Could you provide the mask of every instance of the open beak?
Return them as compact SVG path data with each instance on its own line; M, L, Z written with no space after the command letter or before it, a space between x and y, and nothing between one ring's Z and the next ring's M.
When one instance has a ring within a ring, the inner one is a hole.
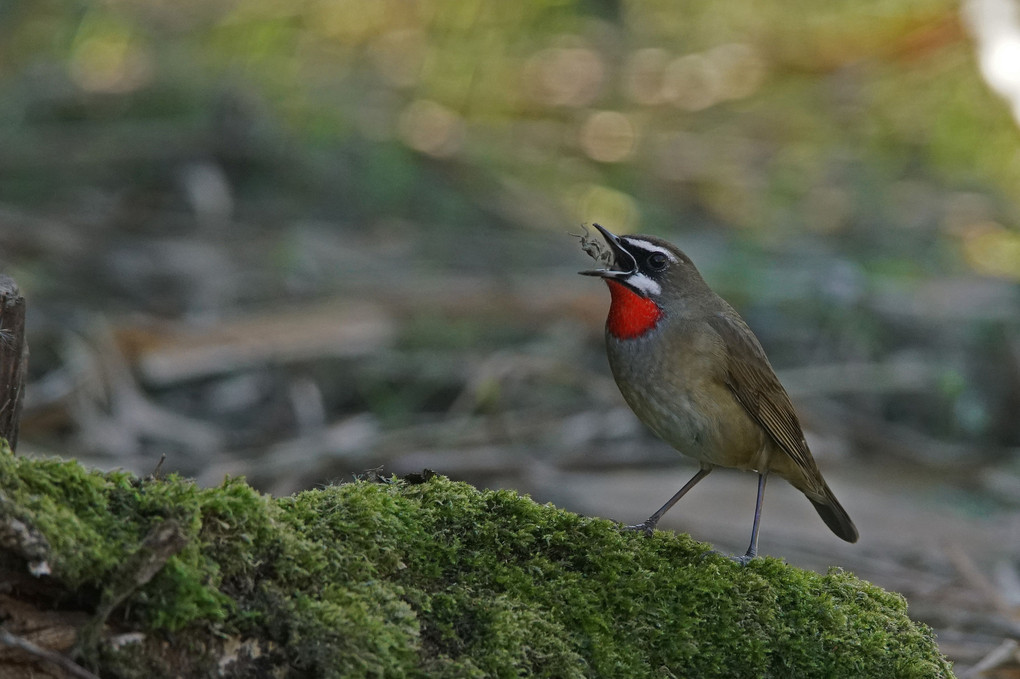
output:
M613 257L611 268L606 268L580 271L580 275L585 275L616 279L627 277L636 272L637 268L636 259L624 248L620 238L597 223L592 224L603 237L609 247Z

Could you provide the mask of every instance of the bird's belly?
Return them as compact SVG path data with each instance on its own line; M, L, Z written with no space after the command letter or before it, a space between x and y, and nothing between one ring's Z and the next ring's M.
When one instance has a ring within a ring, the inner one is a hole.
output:
M764 458L768 450L764 433L725 387L712 384L702 384L684 388L620 388L625 399L640 419L665 441L682 453L706 464L741 469L761 469L768 464Z

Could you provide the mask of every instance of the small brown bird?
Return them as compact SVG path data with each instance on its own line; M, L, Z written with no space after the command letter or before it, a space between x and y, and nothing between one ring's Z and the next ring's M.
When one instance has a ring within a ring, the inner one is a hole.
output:
M827 526L840 538L851 543L858 539L857 529L822 477L806 443L792 403L775 374L756 336L733 308L709 288L689 258L672 244L652 236L617 236L595 223L609 247L606 251L585 236L581 246L606 267L579 273L604 278L612 296L606 327L607 352L612 372L625 400L642 422L678 451L699 461L701 467L697 474L644 523L629 527L650 533L664 514L716 466L756 471L760 475L750 544L745 555L736 560L745 564L756 556L759 524L766 481L770 473L777 474L805 494Z

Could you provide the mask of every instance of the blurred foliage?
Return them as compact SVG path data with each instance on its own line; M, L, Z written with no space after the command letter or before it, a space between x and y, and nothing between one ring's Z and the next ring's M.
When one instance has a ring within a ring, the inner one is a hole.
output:
M976 274L1020 281L1019 132L1006 107L982 82L958 4L947 0L815 3L636 0L469 0L141 1L7 0L0 5L0 203L25 210L0 217L0 260L36 295L55 284L56 270L80 280L119 281L102 308L140 308L163 316L223 312L215 306L264 301L267 290L320 293L339 276L400 288L429 267L509 277L523 267L564 260L546 238L519 238L519 227L559 233L596 220L616 230L666 233L691 248L710 281L742 310L769 345L776 364L874 359L923 346L945 375L930 404L891 397L880 414L950 436L979 435L1014 446L1018 431L1009 413L1020 392L999 374L1010 361L1017 314L1001 307L1017 296L929 292L933 317L914 311L892 319L878 315L933 280ZM488 352L488 337L509 335L488 316L478 326L411 323L402 348L466 345ZM336 233L346 224L383 243L384 257L369 262ZM188 236L216 233L218 250L208 245L139 244L143 236ZM401 398L375 386L365 392L379 411L401 410ZM42 217L70 224L35 242L24 237ZM943 307L991 309L965 318L950 332ZM247 273L230 258L258 253L258 274Z
M1018 133L1004 105L981 83L956 3L946 1L829 3L616 1L499 3L482 0L247 2L160 2L125 0L91 3L35 1L5 3L0 22L0 79L5 160L0 165L4 199L50 200L55 186L38 183L39 174L87 173L99 184L117 164L134 166L146 138L156 146L147 153L186 154L189 131L216 130L221 151L251 158L259 144L301 148L302 164L313 164L331 149L377 145L347 177L282 175L263 166L247 180L311 182L316 194L334 194L354 217L393 214L436 222L469 221L478 215L423 189L432 174L466 166L503 182L536 190L579 221L601 220L622 230L670 228L678 213L747 229L766 240L813 231L852 242L878 228L923 230L923 240L947 239L977 271L1016 278L1020 265L1017 209L1002 198L1019 186ZM400 148L448 162L444 170L420 163ZM526 204L515 206L520 222L535 221ZM271 166L288 162L271 154L260 159ZM207 118L219 115L232 119L222 128ZM151 165L136 181L153 181Z

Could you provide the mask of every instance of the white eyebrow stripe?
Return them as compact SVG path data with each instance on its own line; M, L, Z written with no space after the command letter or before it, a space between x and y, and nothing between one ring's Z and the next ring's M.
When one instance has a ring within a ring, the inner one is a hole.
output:
M638 239L633 239L628 237L624 237L620 239L624 241L630 246L636 247L649 252L660 253L668 257L672 262L676 262L677 258L670 252L666 249L652 244L646 241Z
M626 278L626 282L633 287L639 290L647 296L660 295L662 290L660 284L642 273L635 273Z

